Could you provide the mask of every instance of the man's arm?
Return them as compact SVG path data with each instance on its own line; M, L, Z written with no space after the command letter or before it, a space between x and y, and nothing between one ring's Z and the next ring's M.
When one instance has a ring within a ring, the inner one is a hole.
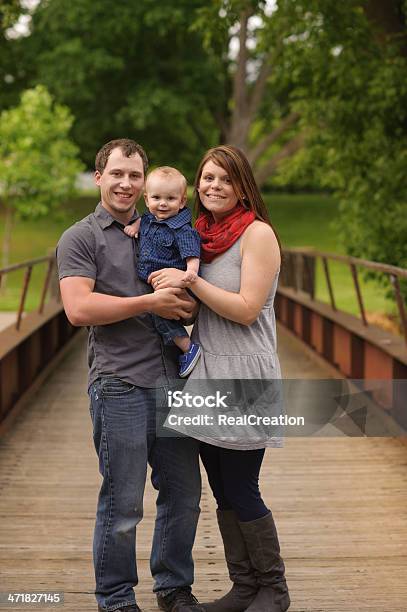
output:
M68 320L75 326L86 326L110 324L139 315L146 312L152 312L165 318L180 319L188 319L191 315L192 307L191 302L181 299L182 290L173 288L160 290L159 292L133 297L120 297L102 294L93 291L95 283L94 279L83 277L65 277L60 282L60 287L62 299Z

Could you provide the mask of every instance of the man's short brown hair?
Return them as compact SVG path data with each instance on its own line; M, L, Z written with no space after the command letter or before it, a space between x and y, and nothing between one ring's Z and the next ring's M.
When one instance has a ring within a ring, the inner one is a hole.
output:
M124 156L129 157L139 153L143 163L144 173L146 176L148 169L148 158L143 148L133 140L129 139L115 139L105 144L97 153L95 161L95 170L102 174L107 164L110 154L116 148L120 148Z

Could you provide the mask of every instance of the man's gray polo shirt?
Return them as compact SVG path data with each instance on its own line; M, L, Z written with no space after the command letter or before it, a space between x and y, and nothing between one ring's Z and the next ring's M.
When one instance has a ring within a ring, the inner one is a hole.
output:
M100 203L95 211L65 231L57 245L57 256L59 279L74 276L86 277L95 280L94 292L129 298L152 292L151 287L139 279L136 271L138 252L138 241L127 236L123 231L123 225L113 218ZM162 384L164 377L177 377L176 358L176 351L163 347L161 340L153 325L151 316L147 313L117 323L89 327L88 345L89 385L98 378L104 376L115 376L136 386L152 388ZM131 221L138 217L136 213Z

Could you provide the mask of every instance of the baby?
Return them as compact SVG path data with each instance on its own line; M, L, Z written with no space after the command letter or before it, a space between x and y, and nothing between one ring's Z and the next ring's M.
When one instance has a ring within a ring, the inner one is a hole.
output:
M199 270L200 242L199 233L191 227L191 211L186 207L187 195L187 182L184 176L175 168L164 166L151 171L147 177L144 197L149 212L143 215L140 224L136 222L123 228L128 236L135 237L140 233L138 262L137 267L139 277L146 282L151 273L164 268L174 267L186 271L183 280L189 283L196 279ZM201 346L191 341L187 332L180 322L163 318L153 314L154 325L166 344L174 343L184 353L180 358L180 377L187 377L196 364L201 354Z

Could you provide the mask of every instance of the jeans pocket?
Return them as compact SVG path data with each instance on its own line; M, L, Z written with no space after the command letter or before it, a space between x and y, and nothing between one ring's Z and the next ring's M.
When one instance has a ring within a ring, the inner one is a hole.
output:
M129 393L134 390L136 386L132 384L122 380L118 378L110 377L112 378L106 378L101 381L101 386L102 394L106 397L112 397L125 395Z

